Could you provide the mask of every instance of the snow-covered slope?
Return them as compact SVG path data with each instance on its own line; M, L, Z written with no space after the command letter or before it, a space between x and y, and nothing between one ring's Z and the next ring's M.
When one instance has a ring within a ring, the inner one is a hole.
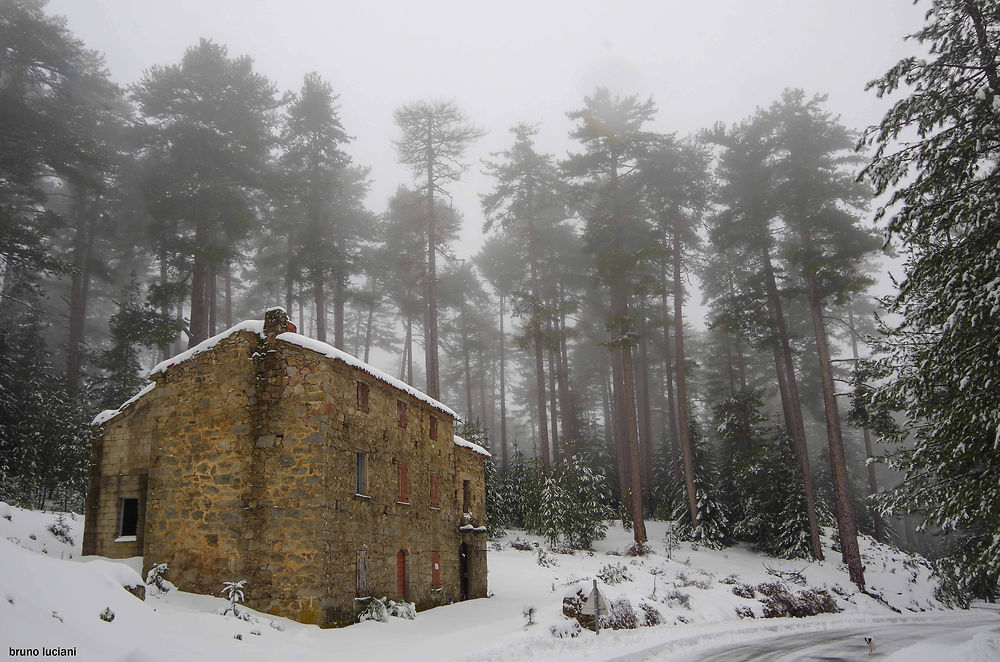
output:
M227 604L222 598L172 592L139 600L122 587L138 582L139 559L117 561L79 556L83 517L26 511L0 504L0 648L75 647L75 659L148 661L187 660L327 660L362 653L368 659L447 660L602 659L654 646L673 646L679 651L709 640L716 642L777 630L816 629L886 620L927 618L918 611L938 609L928 568L921 559L863 540L868 585L903 615L897 614L880 601L855 592L827 539L828 561L819 563L770 559L740 547L715 552L681 543L668 560L663 554L664 522L647 522L654 554L638 559L615 555L627 547L631 535L615 524L593 552L547 555L554 565L538 565L537 538L515 531L490 547L489 564L490 597L418 613L415 621L390 618L388 623L368 622L338 630L325 630L254 612L250 622L219 614ZM589 587L594 576L610 565L624 571L631 579L600 588L610 598L627 597L636 608L643 601L661 611L665 624L631 630L585 632L575 639L556 639L550 632L551 626L566 622L561 613L562 597L577 585ZM844 613L804 619L739 619L735 609L748 606L759 618L763 611L759 600L733 595L733 581L750 586L777 580L764 566L780 571L802 571L810 586L840 591L836 601ZM525 608L534 606L536 626L526 627ZM58 537L47 528L62 521L67 533ZM510 546L518 538L532 547L525 552ZM106 607L116 615L110 623L99 618Z

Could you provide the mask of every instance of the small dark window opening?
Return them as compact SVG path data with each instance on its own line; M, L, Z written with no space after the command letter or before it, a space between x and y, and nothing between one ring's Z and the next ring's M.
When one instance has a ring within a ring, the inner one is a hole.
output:
M434 417L430 417L429 426L429 437L433 440L437 440L438 434L438 420Z
M363 495L367 495L367 460L366 453L362 452L356 452L356 494Z
M405 403L401 400L397 400L397 413L398 427L406 429L407 425L407 408Z
M471 480L463 480L463 513L471 513Z
M137 536L138 514L138 498L123 498L122 503L119 533L119 537L132 536Z
M369 412L369 385L362 382L357 382L357 406L358 410L365 413Z

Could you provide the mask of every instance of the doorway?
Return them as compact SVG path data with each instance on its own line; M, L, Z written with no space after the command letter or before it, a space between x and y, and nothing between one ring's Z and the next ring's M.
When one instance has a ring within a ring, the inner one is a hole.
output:
M462 543L459 550L460 572L460 600L467 600L469 597L469 568L468 547L466 543Z
M403 600L406 599L406 551L402 549L397 552L396 558L397 564L397 597Z

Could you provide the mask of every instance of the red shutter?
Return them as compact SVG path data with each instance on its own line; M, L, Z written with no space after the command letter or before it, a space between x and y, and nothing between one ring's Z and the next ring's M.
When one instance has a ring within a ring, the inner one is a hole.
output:
M369 412L369 388L367 384L358 381L357 386L357 406L360 411L365 412Z
M405 403L401 400L397 400L397 412L398 426L402 428L406 428L407 424L407 408Z
M442 587L440 563L440 553L437 551L432 551L432 582L431 589L439 589Z
M440 507L439 492L439 477L437 473L432 473L430 476L430 499L431 507L436 508Z
M429 435L432 440L437 440L438 432L438 420L434 417L430 417Z
M408 465L403 463L398 463L398 501L402 503L408 503Z
M406 575L406 566L405 559L406 555L404 551L400 550L397 554L397 597L401 599L405 599Z

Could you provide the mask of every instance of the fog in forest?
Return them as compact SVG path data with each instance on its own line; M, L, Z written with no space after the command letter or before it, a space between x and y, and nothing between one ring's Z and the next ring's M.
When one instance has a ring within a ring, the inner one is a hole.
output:
M885 252L893 212L879 214L897 182L872 164L896 142L874 131L892 106L895 83L865 89L906 56L927 56L929 46L903 38L921 29L927 7L888 0L717 2L281 2L252 1L2 0L4 50L0 79L7 117L2 273L5 373L21 394L48 393L45 422L32 434L51 443L44 451L9 433L5 491L23 502L78 502L85 487L88 423L101 410L114 409L145 386L149 368L277 305L285 307L300 334L330 343L458 410L464 435L491 449L499 483L529 474L544 482L561 465L598 477L610 514L632 520L640 544L643 516L687 518L707 541L739 518L739 503L717 521L713 504L739 492L751 464L788 489L771 505L802 534L781 553L816 554L818 521L837 521L854 582L863 582L852 530L926 546L909 519L884 522L868 498L900 475L870 458L900 409L873 411L871 390L889 378L869 359L881 319L895 320L893 278L904 278L900 234Z

